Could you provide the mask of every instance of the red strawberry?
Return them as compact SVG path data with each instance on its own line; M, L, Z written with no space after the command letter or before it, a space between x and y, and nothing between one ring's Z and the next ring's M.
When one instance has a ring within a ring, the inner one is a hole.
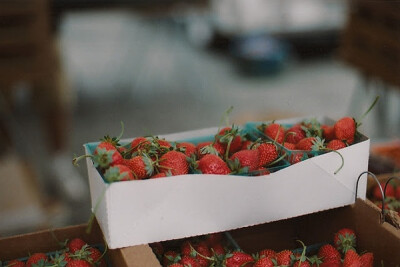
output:
M205 241L209 246L222 243L223 238L223 234L221 232L217 232L215 233L211 233L206 235L205 237Z
M26 267L31 267L37 264L38 265L42 263L43 264L47 262L48 262L48 258L46 254L42 253L35 253L31 255L26 262Z
M334 127L334 132L336 139L342 140L344 142L350 145L354 142L354 138L356 133L356 123L353 117L343 117L335 122Z
M374 254L372 252L369 252L365 253L361 255L360 256L361 265L364 267L373 267L374 265Z
M184 153L176 151L170 151L166 153L159 159L159 168L160 172L170 173L173 175L180 175L187 174L189 170L189 166L186 155Z
M254 171L254 175L256 176L260 176L269 175L270 173L270 172L267 168L263 167L260 167Z
M149 178L163 178L168 176L167 173L158 173L153 175Z
M240 165L240 168L245 168L247 167L249 172L251 172L257 170L259 166L259 152L260 151L251 149L252 150L241 150L233 154L230 158L233 161L238 160Z
M73 238L75 239L71 239L68 243L67 246L70 253L74 253L82 249L82 247L86 245L87 247L87 243L83 240L80 238Z
M9 261L5 266L8 267L24 267L26 266L24 262L19 260L13 260Z
M225 149L226 151L228 144L229 146L229 154L232 154L240 150L242 146L242 139L240 135L239 136L238 128L236 127L226 127L222 129L221 129L216 137L217 143L221 143Z
M351 249L349 249L345 254L345 256L343 262L343 267L364 267L362 264L360 257L355 250Z
M106 267L106 263L101 252L97 248L91 247L89 247L88 250L90 254L89 253L89 258L88 260L89 262L94 264L97 266L102 267Z
M127 160L126 161L125 163L133 173L134 177L139 180L144 179L149 177L153 174L154 170L154 164L152 160L145 154L143 155L139 155Z
M176 147L181 151L184 152L186 156L191 157L192 155L196 155L196 147L193 143L185 142L180 142L182 143L177 143Z
M210 263L210 259L212 258L212 254L211 250L205 241L203 241L196 244L194 248L196 252L196 256L195 257L201 267L208 267Z
M323 138L328 142L334 139L335 139L334 127L329 125L321 125L322 133Z
M311 267L311 265L309 261L305 260L305 261L298 260L294 262L292 266L297 267Z
M231 171L225 161L222 160L219 156L212 154L208 154L204 156L198 161L198 165L197 169L202 172L200 173L207 174L217 174L226 175L230 173L231 173Z
M342 267L342 264L341 259L337 260L332 259L330 260L325 261L318 265L316 266L321 267Z
M133 139L130 145L132 152L142 151L147 152L147 147L149 146L151 142L145 137L141 136L142 137L138 137L134 139Z
M173 263L167 266L170 267L187 267L185 266L180 263Z
M278 158L278 151L276 145L273 143L261 143L257 148L257 149L259 152L259 166L266 166L271 163Z
M226 251L223 245L219 243L214 243L216 244L211 244L210 247L214 255L221 256L225 255L226 253Z
M91 156L93 160L95 167L98 167L102 169L105 169L111 166L119 164L123 164L124 160L124 159L121 154L116 147L112 144L104 141L99 143L94 151L93 155ZM77 162L80 158L80 157L74 159L74 162Z
M213 143L212 141L208 141L200 143L196 146L196 147L198 158L200 158L200 159L205 155L209 154L213 154L221 156L221 157L224 156L225 152L225 150L224 146L220 143L216 142L217 143Z
M288 159L291 164L295 164L301 161L302 161L305 156L305 154L303 153L292 153L289 157L289 159Z
M284 140L285 136L285 131L284 127L276 123L272 123L267 125L266 125L264 129L264 134L277 142L282 144Z
M305 132L302 128L302 125L298 124L296 124L288 129L285 133L286 137L286 141L284 142L294 143L292 144L297 144L300 140L305 138L306 137L306 133Z
M179 262L181 264L186 267L201 267L201 266L198 261L194 258L190 256L186 255L184 255Z
M389 183L388 183L386 187L386 191L384 192L386 197L395 197L395 190L393 186ZM382 200L382 194L378 185L376 185L373 189L372 193L375 200ZM385 183L383 182L380 183L383 191L385 188Z
M250 149L253 144L253 141L247 140L246 140L242 142L242 145L240 150L243 150Z
M331 150L338 150L342 148L345 148L346 146L346 144L342 141L338 139L334 139L330 141L329 141L326 146L326 148L327 148Z
M261 257L265 257L269 258L274 259L276 258L276 254L277 254L275 250L269 249L265 249L261 251L260 250L259 255L260 259Z
M175 263L179 261L179 255L176 251L170 250L166 252L165 252L162 259L163 263L163 266L168 266L173 263Z
M266 257L261 257L254 263L253 267L273 267L275 266L273 262L270 258Z
M66 267L92 267L92 263L91 265L88 261L80 259L75 259L67 263Z
M126 165L122 165L118 164L108 168L105 172L104 175L105 180L109 182L124 181L132 180L135 179L135 178L132 172Z
M282 145L284 145L284 147L290 150L296 150L296 144L291 143L287 142L286 142Z
M282 250L276 254L276 260L279 266L280 265L286 265L290 266L291 265L292 257L293 254L292 251L286 250Z
M334 234L334 245L337 249L343 253L345 253L349 250L355 249L356 245L356 237L355 233L352 229L346 228L342 228Z
M296 149L299 150L309 151L313 150L313 146L316 139L315 137L307 137L299 141L296 145Z
M329 244L327 244L322 246L321 246L318 251L318 257L324 262L331 260L339 260L340 262L341 256L341 255L339 251L333 246Z
M195 256L195 253L193 245L191 241L187 240L186 240L181 244L180 251L180 252L182 255Z
M226 254L226 259L224 261L224 266L229 267L243 267L252 266L254 262L254 260L252 256L246 253L239 251L235 251L231 253L227 255Z

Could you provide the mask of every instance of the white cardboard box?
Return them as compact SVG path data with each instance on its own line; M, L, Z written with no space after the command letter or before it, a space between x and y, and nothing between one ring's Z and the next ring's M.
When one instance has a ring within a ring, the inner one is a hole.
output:
M355 202L356 181L360 174L368 169L368 163L370 140L364 136L362 141L340 150L345 162L343 168L335 175L335 171L341 163L340 155L332 152L314 157L265 176L256 177L191 174L158 179L118 182L109 184L105 182L88 157L87 162L92 206L109 247L112 249L154 242L234 229L289 218L351 204ZM217 131L217 127L160 136L171 141L176 141L214 135ZM360 179L358 191L358 196L365 199L366 189L366 179ZM277 121L283 123L291 123L301 120L299 119ZM89 154L88 144L84 147Z

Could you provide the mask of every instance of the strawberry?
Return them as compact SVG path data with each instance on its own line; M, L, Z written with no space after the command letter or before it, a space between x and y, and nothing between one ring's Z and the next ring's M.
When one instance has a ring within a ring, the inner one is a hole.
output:
M229 154L232 154L240 150L242 146L242 138L239 133L239 129L237 127L233 126L234 127L226 127L220 130L216 137L217 143L218 143L222 144L225 150L228 149L228 145L229 147Z
M253 267L273 267L275 266L273 262L270 258L266 257L261 257L254 263Z
M299 141L296 145L296 149L298 150L309 151L313 150L313 148L316 138L314 137L307 137Z
M356 245L356 237L355 233L352 229L346 228L342 228L334 234L334 245L337 249L343 253L345 253L349 250L354 249Z
M330 141L329 141L326 146L327 149L334 150L338 150L342 148L345 148L346 146L346 144L342 141L338 139L334 139Z
M305 261L298 260L294 262L292 266L297 267L311 267L311 265L309 261L305 260Z
M74 253L82 249L86 244L87 247L87 243L83 240L80 238L75 238L73 239L72 239L67 243L67 247L70 253Z
M296 144L290 143L291 142L286 142L282 145L284 145L284 147L290 150L296 150Z
M284 127L279 124L275 123L271 123L269 124L264 126L264 131L263 129L264 134L277 142L281 144L283 143L285 136L285 131Z
M179 262L181 264L186 267L201 267L200 263L194 258L190 256L186 255L184 255Z
M182 143L177 143L176 147L178 148L178 151L184 152L186 156L191 157L192 155L196 155L196 147L193 143L185 142L180 142Z
M24 262L19 260L13 260L9 261L5 266L8 267L24 267L26 266Z
M219 243L214 243L216 244L211 244L210 247L213 253L213 255L215 255L219 257L225 255L226 253L226 251L223 245Z
M154 164L152 160L145 154L141 155L135 156L134 157L125 161L125 163L133 173L135 179L139 180L144 179L149 177L153 174L154 170Z
M241 149L239 150L244 150L249 149L251 148L254 142L250 140L244 140L242 143Z
M108 168L105 172L104 175L105 180L109 182L124 181L132 180L135 179L135 178L131 170L125 165L118 164Z
M341 140L349 145L353 143L355 138L356 130L357 127L354 118L350 117L343 117L335 122L334 126L334 130L335 138Z
M150 177L151 179L156 178L162 178L170 176L166 173L162 172L163 173L158 173L153 175Z
M205 241L209 246L222 243L223 238L223 234L220 232L215 232L217 233L212 233L205 235Z
M92 267L93 265L88 262L88 261L80 259L75 259L67 263L66 267Z
M278 151L276 145L273 143L262 143L256 148L259 152L259 167L264 166L266 166L274 161L278 158Z
M159 159L159 171L162 172L166 172L164 173L170 172L172 176L173 175L180 175L187 174L189 171L189 166L186 155L184 153L176 151L170 151L166 153Z
M180 263L173 263L167 266L170 267L187 267L185 266Z
M205 241L203 241L196 244L194 248L196 252L196 256L195 257L197 261L201 267L208 267L212 258L212 252L211 250Z
M328 244L321 246L318 251L318 257L324 262L331 260L339 260L340 262L341 257L340 252L333 246L329 244Z
M186 240L181 244L180 249L180 253L183 255L191 256L195 256L195 253L192 242L190 240Z
M300 140L305 138L306 137L306 133L305 132L302 128L302 125L298 124L295 124L287 130L285 132L286 137L286 141L284 142L294 143L292 144L297 144Z
M250 172L257 170L259 166L259 161L260 155L259 157L259 152L260 151L251 149L252 150L241 150L233 154L230 158L231 162L237 160L240 166L240 168L247 168L247 171Z
M386 191L384 193L386 197L395 197L395 190L393 186L389 183L388 183L386 187ZM372 193L375 200L382 200L382 194L378 185L376 185L373 189ZM383 182L380 183L383 191L385 188L385 183Z
M360 257L355 250L351 249L349 249L345 254L342 267L364 267L362 264Z
M276 258L276 254L277 254L275 250L269 249L265 249L261 251L260 250L259 255L260 259L261 257L265 257L269 258L274 259Z
M334 127L329 125L321 125L322 133L322 137L328 142L334 139L335 139Z
M231 173L231 171L225 161L222 160L219 156L212 154L208 154L204 156L198 161L198 165L197 168L201 173L206 174L215 174L226 175L230 173Z
M32 267L36 265L43 266L44 266L45 263L48 262L48 258L46 254L42 253L35 253L30 256L29 257L26 262L26 267Z
M214 154L223 157L225 153L225 148L222 144L217 142L215 143L211 141L208 141L197 144L196 148L198 157L200 160L204 155L209 154Z
M321 267L342 267L342 263L341 259L338 260L332 259L330 260L325 261L318 265L316 266Z
M146 146L147 147L149 146L151 142L145 137L141 136L142 137L138 137L134 139L133 139L130 145L131 150L134 154L134 152L142 151L146 152L147 150Z
M101 252L97 248L91 247L88 248L89 254L88 261L93 264L100 267L106 267L106 263Z
M360 256L361 265L364 267L373 267L374 265L374 254L372 252L369 252L365 253L361 255Z
M290 266L292 261L292 255L293 255L292 251L288 250L282 250L276 254L276 260L278 265L286 265Z
M234 251L234 252L227 254L225 259L224 262L224 266L227 267L243 267L252 266L254 262L254 260L252 256L246 253L239 251Z
M170 250L166 252L165 252L162 259L163 263L163 266L170 266L170 264L178 262L180 258L179 254L176 251Z
M289 157L289 159L288 159L291 164L295 164L301 161L302 161L305 156L305 153L292 153Z

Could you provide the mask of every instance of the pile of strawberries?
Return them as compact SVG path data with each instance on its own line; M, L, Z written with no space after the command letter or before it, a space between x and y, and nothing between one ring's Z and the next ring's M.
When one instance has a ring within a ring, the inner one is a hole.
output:
M137 137L127 144L121 145L118 138L112 138L105 136L91 155L85 155L75 158L74 163L83 157L91 157L95 166L103 175L106 181L110 182L132 180L138 180L195 173L225 175L232 174L257 176L270 174L269 166L273 166L283 159L275 142L264 140L250 140L236 125L231 127L226 127L218 131L212 140L198 143L184 142L173 142L154 136L145 136Z
M313 155L307 152L320 152L335 151L353 144L358 135L357 128L360 125L351 117L342 117L332 125L322 124L315 119L305 120L299 123L285 127L284 125L276 123L262 124L258 126L258 130L269 139L278 143L290 151L298 150L303 152L290 152L288 160L293 164Z
M88 244L80 238L75 238L68 241L66 241L63 249L52 253L43 253L39 252L29 255L27 259L23 260L19 259L11 260L2 264L0 261L0 266L11 267L106 267L107 265L103 255L106 253L103 253L97 248Z
M385 206L385 210L389 210L394 211L400 216L400 185L393 183L392 184L393 180L392 181L388 183L382 182L380 184L381 187L384 191L386 185L384 204ZM369 197L371 201L375 203L378 207L382 208L382 198L383 198L379 185L375 185L372 189Z
M239 249L231 249L224 245L221 233L206 235L194 238L183 239L177 244L171 248L168 242L156 243L151 244L152 249L161 262L163 267L208 267L212 266L217 267L266 267L287 266L314 267L318 266L323 267L372 267L374 262L374 257L373 253L369 252L358 254L356 250L356 235L354 231L348 228L343 228L335 233L332 244L323 244L314 255L307 255L306 250L306 246L301 242L303 246L301 252L294 252L290 250L286 250L276 251L272 249L265 249L260 251L254 255L247 253Z

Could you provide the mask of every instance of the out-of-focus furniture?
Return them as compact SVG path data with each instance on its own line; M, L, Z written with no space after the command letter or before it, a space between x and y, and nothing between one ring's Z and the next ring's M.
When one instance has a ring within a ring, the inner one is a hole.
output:
M59 79L60 73L60 65L55 42L50 29L50 7L47 0L0 0L0 92L8 107L8 109L12 109L13 100L15 87L21 83L28 84L32 91L32 96L33 102L40 112L48 137L50 149L56 150L64 147L64 134L65 116L61 88ZM4 133L7 127L0 120L0 131ZM2 106L1 112L5 112L6 107Z

